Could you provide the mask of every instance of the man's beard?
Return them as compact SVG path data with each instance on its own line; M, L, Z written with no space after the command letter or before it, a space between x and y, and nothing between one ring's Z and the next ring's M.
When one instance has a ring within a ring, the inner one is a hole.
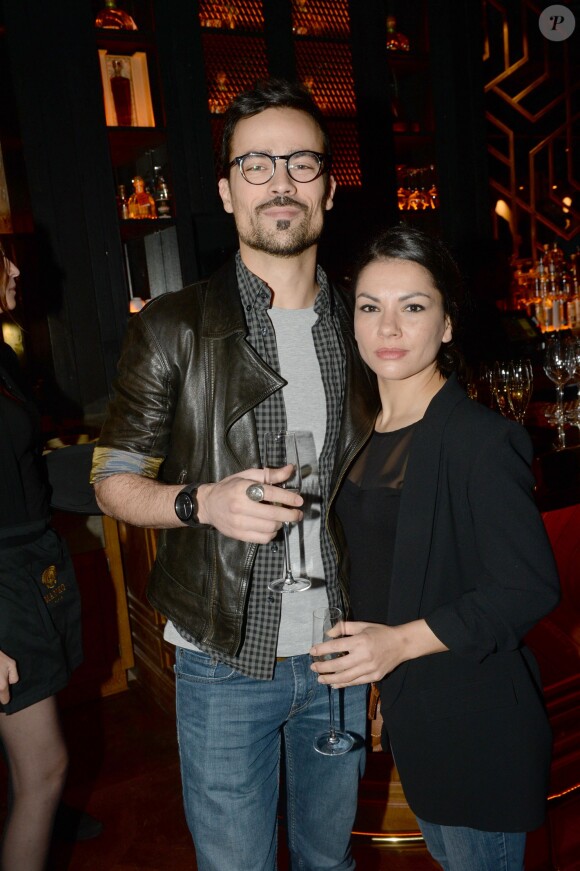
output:
M292 221L288 219L281 219L276 222L275 230L267 230L256 222L252 222L250 233L238 228L240 240L250 248L275 256L289 258L296 257L318 243L322 234L323 224L322 217L318 226L313 226L312 221L308 219L308 212L306 207L289 197L276 197L259 207L258 211L274 206L283 207L289 205L295 205L303 211L305 218L294 226Z

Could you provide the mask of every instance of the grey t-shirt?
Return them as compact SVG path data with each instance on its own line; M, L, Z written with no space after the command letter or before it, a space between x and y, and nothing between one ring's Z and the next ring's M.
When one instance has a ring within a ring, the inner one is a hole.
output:
M298 431L298 454L303 471L304 521L290 527L291 566L294 573L300 573L310 578L313 584L309 590L293 594L282 594L282 610L277 651L278 656L298 655L308 651L312 640L312 613L314 609L328 605L320 543L320 524L321 506L317 470L326 432L326 399L317 357L312 336L312 328L317 319L314 309L282 309L273 307L268 313L275 329L281 375L289 382L283 389L288 430ZM316 456L312 457L308 452L308 433L313 433Z

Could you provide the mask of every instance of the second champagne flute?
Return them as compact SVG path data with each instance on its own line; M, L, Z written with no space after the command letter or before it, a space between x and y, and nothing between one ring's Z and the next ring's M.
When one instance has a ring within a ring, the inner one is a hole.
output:
M301 470L297 447L296 433L287 431L266 432L264 446L264 458L265 482L269 484L269 470L281 468L290 464L293 468L289 478L276 486L299 493L301 486ZM283 523L285 572L284 577L273 580L268 585L268 589L275 592L284 593L305 591L310 588L311 582L308 578L294 576L291 567L290 544L290 523Z
M516 420L523 425L526 411L532 394L533 384L533 377L531 364L529 360L516 360L511 363L510 368L507 386L507 394L509 405Z
M350 750L355 742L353 738L348 732L337 730L335 726L334 707L334 688L328 683L329 701L329 729L315 736L314 742L314 749L323 755L334 756L342 755ZM341 627L343 623L343 615L341 610L336 607L314 609L313 614L313 644L318 644L332 639L328 632L333 628ZM322 661L334 659L343 655L339 652L319 657L314 657L315 661ZM341 631L339 636L333 635L332 638L343 636L345 631Z

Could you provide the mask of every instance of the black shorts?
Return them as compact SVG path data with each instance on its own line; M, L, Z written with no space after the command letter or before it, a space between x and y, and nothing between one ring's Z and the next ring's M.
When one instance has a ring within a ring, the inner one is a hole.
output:
M0 706L0 712L11 714L53 695L67 685L72 670L82 662L81 609L80 598L71 557L65 544L50 527L33 542L7 549L0 547L0 649L16 661L20 680L11 686L11 697L9 703Z

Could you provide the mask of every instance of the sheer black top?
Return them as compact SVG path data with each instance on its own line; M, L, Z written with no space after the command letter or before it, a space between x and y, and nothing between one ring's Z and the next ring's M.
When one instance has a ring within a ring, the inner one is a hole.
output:
M351 566L350 579L350 594L353 619L372 622L388 623L388 604L400 497L409 455L411 441L416 423L396 431L383 433L375 432L352 468L337 499L336 509L346 537Z

